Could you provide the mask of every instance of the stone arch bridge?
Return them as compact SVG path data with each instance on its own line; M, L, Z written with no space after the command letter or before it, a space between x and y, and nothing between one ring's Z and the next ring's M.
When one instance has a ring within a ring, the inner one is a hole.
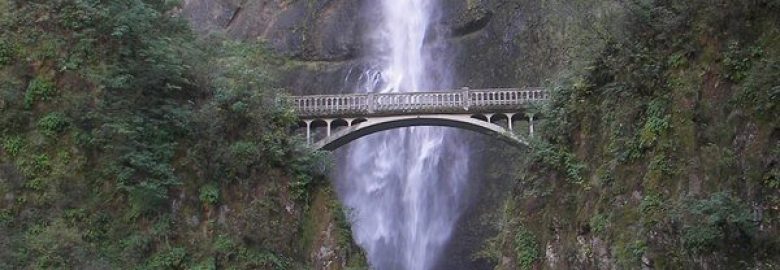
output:
M540 88L523 88L471 89L465 88L457 91L389 93L372 93L329 95L295 96L291 98L295 111L301 120L300 127L305 128L307 142L315 148L331 151L358 138L377 132L401 127L422 126L446 126L466 129L490 135L496 135L500 138L517 144L526 144L525 136L516 133L514 123L518 121L527 121L527 136L532 136L534 131L534 115L528 111L535 104L548 100L548 93ZM316 128L325 128L325 137L315 138L312 131Z

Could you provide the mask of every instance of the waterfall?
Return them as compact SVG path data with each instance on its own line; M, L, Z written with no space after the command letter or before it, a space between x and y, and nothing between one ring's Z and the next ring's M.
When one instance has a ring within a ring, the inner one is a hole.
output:
M468 148L464 145L457 145L458 132L448 128L436 127L413 127L373 134L355 142L338 152L345 164L336 173L336 185L341 200L351 212L350 216L355 240L365 251L372 268L381 270L392 269L424 270L433 268L451 234L462 209L468 170ZM356 91L369 92L409 92L451 88L448 78L449 68L444 62L447 57L446 45L432 31L431 22L435 20L436 0L378 0L382 11L376 31L369 37L374 45L373 54L374 65L361 77L365 79Z

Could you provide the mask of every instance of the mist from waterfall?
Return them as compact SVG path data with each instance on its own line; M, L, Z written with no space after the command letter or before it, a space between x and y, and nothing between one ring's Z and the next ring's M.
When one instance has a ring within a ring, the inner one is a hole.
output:
M381 270L392 269L424 270L433 268L449 239L462 209L468 171L468 147L452 142L458 137L456 132L448 128L436 127L413 127L377 133L358 140L339 152L345 163L336 174L336 186L342 201L351 212L350 217L355 240L365 251L372 268ZM379 0L378 6L382 11L375 30L369 38L374 45L373 64L361 77L362 81L356 92L410 92L452 88L449 79L449 65L445 64L448 50L432 25L436 18L437 0Z

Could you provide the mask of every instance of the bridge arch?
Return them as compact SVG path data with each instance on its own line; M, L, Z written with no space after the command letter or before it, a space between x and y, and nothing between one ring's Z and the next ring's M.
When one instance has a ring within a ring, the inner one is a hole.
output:
M469 130L488 135L496 136L507 142L522 146L527 146L527 142L522 138L508 131L504 128L498 125L478 119L473 118L469 115L433 114L427 115L390 116L382 117L373 117L352 125L339 131L332 133L331 135L313 143L313 148L332 151L355 140L371 134L397 128L419 126L437 126L452 127Z
M296 113L303 121L301 127L305 126L307 142L318 149L333 150L356 139L377 132L401 127L422 126L445 126L465 129L491 135L516 144L527 145L523 138L515 134L514 122L524 116L528 116L528 137L532 137L534 132L533 128L534 114L528 113L533 104L548 100L548 93L542 88L512 88L472 89L465 88L457 91L397 93L368 93L333 95L294 96L289 99ZM319 130L312 130L325 127L325 134Z

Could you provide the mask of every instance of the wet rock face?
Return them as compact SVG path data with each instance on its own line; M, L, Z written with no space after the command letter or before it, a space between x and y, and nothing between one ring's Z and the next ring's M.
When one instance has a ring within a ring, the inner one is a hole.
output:
M333 0L261 0L257 1L235 0L184 0L181 13L189 20L196 31L205 34L217 31L224 32L231 37L244 40L263 40L280 52L301 60L314 61L341 61L355 58L361 46L362 28L364 24L359 23L364 12L360 12L363 1Z
M455 55L453 61L457 72L456 85L474 88L495 87L535 86L543 79L530 72L521 72L528 64L524 60L531 56L528 47L534 47L535 41L528 38L532 17L534 1L490 0L465 0L446 4L441 24L447 25L450 30L450 39L454 47L458 49L459 53Z
M377 0L183 0L181 14L190 21L193 28L201 34L222 33L236 39L252 41L263 41L276 51L292 59L285 74L280 78L281 85L294 94L318 94L351 92L354 85L349 83L349 74L361 74L361 67L365 62L361 57L366 41L366 32L372 29L371 23L379 10L371 5Z
M196 30L202 33L223 32L228 36L243 40L262 40L277 51L296 60L283 80L283 85L296 94L351 92L350 76L361 72L367 61L364 56L369 54L368 36L378 17L378 0L183 0L182 15L189 19ZM532 70L525 71L527 62L535 41L528 38L529 13L533 12L533 1L491 0L448 0L442 2L432 34L447 39L454 52L450 61L455 72L455 87L506 87L538 84L541 80L539 72Z

